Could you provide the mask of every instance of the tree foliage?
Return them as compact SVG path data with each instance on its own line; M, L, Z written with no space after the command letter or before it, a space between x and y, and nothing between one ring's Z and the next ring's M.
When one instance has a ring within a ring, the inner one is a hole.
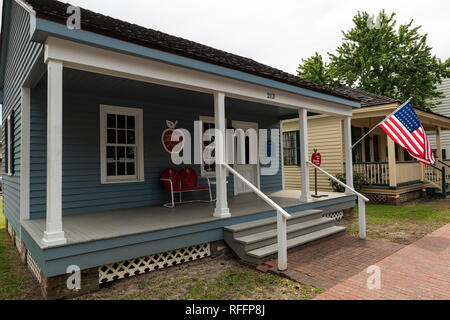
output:
M443 78L450 77L450 59L442 63L437 57L432 55L431 48L427 44L427 34L420 34L420 26L415 27L412 20L407 24L396 27L395 12L388 16L383 9L376 20L366 12L358 12L353 19L354 24L353 28L346 32L343 31L343 41L334 54L328 52L330 64L324 63L322 56L317 53L310 58L304 59L298 69L298 76L328 86L345 85L404 101L413 96L413 106L428 110L437 104L433 99L443 97L442 93L437 91L437 84L441 83Z
M332 74L331 70L328 64L324 62L322 56L316 52L314 56L306 59L302 59L302 64L300 64L297 70L298 76L302 78L307 79L313 82L321 85L326 86L338 85L338 82L334 78Z

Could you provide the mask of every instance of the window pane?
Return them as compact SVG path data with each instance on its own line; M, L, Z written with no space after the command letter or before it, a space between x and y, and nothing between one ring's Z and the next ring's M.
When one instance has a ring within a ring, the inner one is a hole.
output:
M127 144L135 144L135 131L127 130Z
M107 161L110 162L114 161L116 159L115 150L117 148L113 147L107 147Z
M134 175L135 173L135 163L133 162L128 162L126 165L127 175Z
M115 128L116 126L116 115L114 114L107 114L107 127L110 128Z
M126 143L125 138L125 130L117 130L117 143L121 144L125 144Z
M123 115L117 115L117 128L120 128L125 129L125 116Z
M108 129L107 132L107 143L116 143L116 130L114 129Z
M107 163L107 175L110 176L115 176L116 174L116 162L111 162L113 163Z
M135 129L135 117L133 116L127 116L127 129Z
M127 147L126 150L127 148L126 152L126 156L127 160L130 159L134 159L135 153L135 148L133 147Z
M117 162L117 176L124 175L125 175L125 163L121 162Z
M125 162L125 147L117 147L117 160L122 161L120 162Z

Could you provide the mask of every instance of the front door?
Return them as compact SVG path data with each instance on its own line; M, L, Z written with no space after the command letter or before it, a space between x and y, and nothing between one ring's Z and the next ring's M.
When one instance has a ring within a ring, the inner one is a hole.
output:
M251 164L250 157L250 149L258 145L257 139L258 139L258 123L249 122L233 121L232 125L234 129L241 129L245 132L249 129L254 129L256 132L256 142L252 141L248 135L245 136L245 142L244 146L245 154L245 161L241 161L241 163L238 163L237 154L238 156L237 147L238 149L237 137L235 137L235 162L234 169L238 172L245 178L253 184L259 188L259 168L258 164ZM252 192L252 190L240 180L235 178L234 181L234 191L235 195L243 194ZM256 152L257 161L255 162L259 163L258 152Z

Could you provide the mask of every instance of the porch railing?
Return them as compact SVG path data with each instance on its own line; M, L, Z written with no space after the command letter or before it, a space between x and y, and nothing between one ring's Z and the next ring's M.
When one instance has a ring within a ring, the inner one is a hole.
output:
M422 168L423 164L415 160L413 161L396 162L396 178L397 184L403 184L415 182L423 180L422 177Z
M223 163L222 165L236 178L246 185L257 195L275 210L277 211L277 234L278 256L278 269L281 271L287 270L287 219L291 218L291 215L282 208L255 186L239 173L227 164Z
M366 197L358 192L353 188L347 185L316 165L309 161L307 161L308 164L315 168L346 189L347 190L354 194L358 197L358 215L359 231L359 235L360 239L366 239L366 222L365 203L371 201Z
M353 171L366 177L367 179L367 183L371 185L389 185L389 167L388 162L362 162L358 163L353 163Z
M434 165L429 165L425 166L425 180L435 187L436 188L442 191L442 195L444 198L446 197L447 185L450 181L446 175L446 167L448 167L448 165L442 161L438 160L438 163L440 163L444 165L440 168Z

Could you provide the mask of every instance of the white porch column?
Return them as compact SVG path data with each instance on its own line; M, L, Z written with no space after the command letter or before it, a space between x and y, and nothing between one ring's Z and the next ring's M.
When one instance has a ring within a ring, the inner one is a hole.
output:
M354 187L353 178L353 168L352 151L352 147L351 124L351 117L345 117L344 120L344 137L345 151L346 171L346 183L349 187L353 188ZM353 193L346 189L345 193L347 194L351 194Z
M397 188L397 179L396 168L395 143L387 134L386 136L387 142L389 170L389 186L393 188Z
M63 65L61 61L52 60L48 60L48 73L47 130L47 201L46 228L42 241L44 245L51 246L64 244L67 242L62 229L62 117L63 95Z
M226 169L220 165L226 162L225 153L225 137L226 133L225 112L225 94L220 92L215 92L214 95L215 128L215 150L216 172L216 208L214 213L214 217L222 218L226 218L231 216L228 206L227 199L227 194Z
M299 131L300 143L300 153L301 175L301 185L302 183L301 192L301 197L300 201L305 202L312 202L312 199L310 190L309 167L307 163L309 159L308 144L308 139L307 116L307 110L300 107L298 111L299 115L299 125L300 133Z
M436 150L437 160L439 160L444 161L443 157L442 148L441 129L441 127L436 126ZM440 163L439 162L439 167L443 166Z

